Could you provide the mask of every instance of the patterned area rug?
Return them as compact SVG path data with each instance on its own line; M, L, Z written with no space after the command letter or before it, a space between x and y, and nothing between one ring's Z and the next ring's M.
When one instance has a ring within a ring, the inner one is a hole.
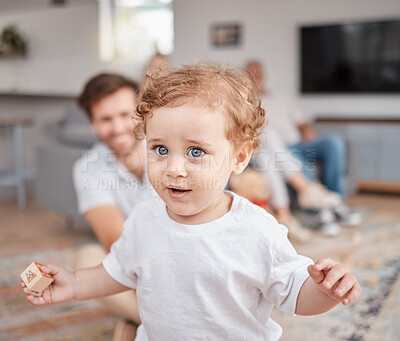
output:
M399 324L400 320L400 281L398 280L400 271L400 258L398 258L384 263L379 269L365 269L354 271L363 288L362 296L354 303L347 307L340 305L329 312L319 316L306 317L298 316L289 320L286 316L279 312L275 312L274 318L284 327L284 335L281 340L296 340L296 335L308 335L306 340L343 341L364 341L369 340L380 341L389 340L393 341L400 340L400 328ZM378 320L382 320L380 328L373 327Z
M309 245L299 248L300 252L316 259L323 255L328 255L347 264L359 280L363 290L362 294L358 300L349 306L339 305L327 313L321 315L309 317L297 316L293 318L287 316L278 311L274 311L273 317L284 329L282 341L288 341L299 340L299 335L307 335L306 340L311 341L400 341L400 221L383 215L374 214L358 228L344 230L341 235L330 241L321 237L317 236L315 241Z
M21 290L19 276L22 270L34 260L38 262L50 262L63 265L72 270L76 250L84 243L89 242L91 239L83 238L67 241L49 240L47 245L52 246L32 245L28 248L20 249L12 248L0 251L0 269L1 273L0 286L0 340L24 340L28 341L45 340L111 340L114 326L118 318L107 313L96 301L74 301L62 304L37 307L30 304Z

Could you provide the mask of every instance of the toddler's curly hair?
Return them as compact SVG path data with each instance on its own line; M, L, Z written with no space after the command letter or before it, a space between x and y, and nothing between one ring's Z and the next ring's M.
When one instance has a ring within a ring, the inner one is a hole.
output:
M248 141L252 142L255 149L260 145L259 137L266 122L267 117L252 81L246 72L238 68L226 67L206 62L202 62L184 65L178 68L166 69L146 77L143 87L139 95L136 113L141 122L135 127L136 138L142 139L146 130L146 117L151 117L153 110L164 106L177 107L191 101L207 106L210 110L223 112L227 118L226 138L236 146Z

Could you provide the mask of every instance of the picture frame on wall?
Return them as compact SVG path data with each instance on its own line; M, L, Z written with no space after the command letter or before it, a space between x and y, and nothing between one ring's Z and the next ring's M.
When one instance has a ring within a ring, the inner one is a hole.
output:
M243 29L242 25L239 23L218 23L211 26L211 45L217 48L234 47L239 47L242 45Z

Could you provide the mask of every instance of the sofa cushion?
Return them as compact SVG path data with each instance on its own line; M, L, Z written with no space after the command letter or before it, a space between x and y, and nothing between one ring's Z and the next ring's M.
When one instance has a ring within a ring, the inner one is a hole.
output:
M55 134L56 139L60 142L67 145L78 148L85 149L89 149L98 139L92 130L86 115L76 104L68 108L62 120L58 122L57 127Z

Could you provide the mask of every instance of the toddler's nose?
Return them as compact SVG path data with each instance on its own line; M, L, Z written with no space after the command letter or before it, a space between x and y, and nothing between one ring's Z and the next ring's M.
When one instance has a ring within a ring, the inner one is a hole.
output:
M186 162L185 158L180 156L170 156L168 159L167 164L167 168L166 172L168 176L173 177L186 177L187 175L187 171L185 166L185 162Z

